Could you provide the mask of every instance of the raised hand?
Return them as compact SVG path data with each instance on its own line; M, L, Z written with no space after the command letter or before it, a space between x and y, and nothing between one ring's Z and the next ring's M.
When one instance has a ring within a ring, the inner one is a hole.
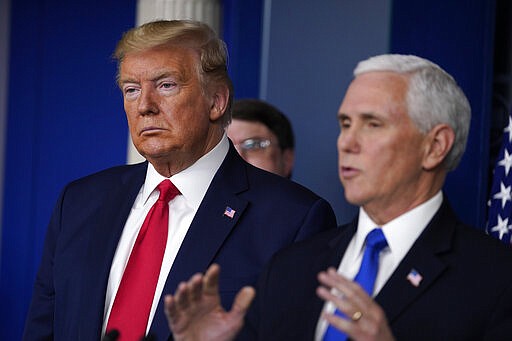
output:
M204 275L196 274L190 278L188 282L180 283L174 296L168 294L164 299L165 311L170 328L176 341L224 341L233 340L242 327L245 315L255 295L253 287L244 287L239 291L229 312L225 311L221 305L220 300L218 283L220 268L217 264L212 264Z

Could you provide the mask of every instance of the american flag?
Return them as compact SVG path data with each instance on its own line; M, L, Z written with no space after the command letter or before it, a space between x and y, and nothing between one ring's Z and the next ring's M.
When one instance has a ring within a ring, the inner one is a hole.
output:
M411 270L407 276L407 279L413 286L418 287L420 284L423 278L421 274L419 274L417 270L413 269L411 269Z
M236 211L231 208L232 207L227 206L224 212L224 215L232 219L234 216L236 212Z
M494 169L492 186L490 196L488 203L488 219L486 228L486 232L507 244L511 244L512 240L512 197L511 195L512 181L512 118L509 114L509 119L508 126L504 128L503 141L496 165Z

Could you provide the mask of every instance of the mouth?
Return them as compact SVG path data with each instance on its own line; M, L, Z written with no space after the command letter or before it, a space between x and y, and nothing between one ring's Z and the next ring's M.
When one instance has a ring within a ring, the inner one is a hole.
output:
M160 132L164 130L164 129L154 126L148 126L150 127L145 127L140 131L139 135L141 136L154 134Z
M340 176L344 179L350 179L356 177L360 172L360 170L356 168L345 166L341 166L339 170L340 174Z

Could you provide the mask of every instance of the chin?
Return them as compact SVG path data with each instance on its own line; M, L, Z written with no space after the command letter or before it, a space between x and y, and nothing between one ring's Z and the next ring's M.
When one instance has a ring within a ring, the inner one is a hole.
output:
M345 192L345 198L347 202L353 205L360 206L362 206L366 201L364 196L348 192L349 193Z

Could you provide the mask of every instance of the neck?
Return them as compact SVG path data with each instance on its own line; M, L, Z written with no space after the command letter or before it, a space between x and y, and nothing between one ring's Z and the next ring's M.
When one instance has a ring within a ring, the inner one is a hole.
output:
M170 177L186 169L192 165L218 145L223 136L222 133L214 135L208 137L207 141L202 148L197 148L195 153L193 153L188 150L180 150L174 151L165 155L149 158L148 159L158 173L165 177Z
M446 171L438 169L437 171L423 174L424 180L418 182L416 187L407 191L399 191L395 194L386 196L385 200L372 200L362 205L369 217L377 224L383 225L404 214L427 201L433 197L442 189L446 175Z

